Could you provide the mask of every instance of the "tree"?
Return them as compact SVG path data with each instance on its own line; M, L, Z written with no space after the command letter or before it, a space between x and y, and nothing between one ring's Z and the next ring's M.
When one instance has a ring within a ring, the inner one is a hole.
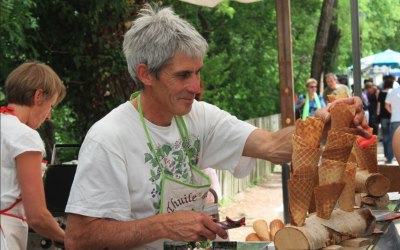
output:
M324 65L326 57L326 53L329 30L331 23L332 19L335 0L324 0L322 6L319 24L318 23L318 28L316 37L314 50L312 62L311 67L311 77L317 79L319 87L321 77L324 72Z

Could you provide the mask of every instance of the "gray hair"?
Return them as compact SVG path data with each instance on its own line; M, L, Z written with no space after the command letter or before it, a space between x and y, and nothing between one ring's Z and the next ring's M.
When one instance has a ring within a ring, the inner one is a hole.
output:
M327 73L329 74L325 75L325 79L332 76L335 80L337 80L337 76L333 73Z
M200 245L200 243L198 242L196 242L195 245L196 246Z
M176 54L183 54L191 59L198 60L203 58L208 48L207 42L191 24L177 16L170 7L162 8L156 5L145 4L145 7L141 9L137 19L133 23L132 27L125 35L123 46L123 50L127 61L129 73L137 85L142 89L144 86L136 74L136 69L138 65L143 63L147 65L150 73L158 79L161 69L170 63L172 58Z

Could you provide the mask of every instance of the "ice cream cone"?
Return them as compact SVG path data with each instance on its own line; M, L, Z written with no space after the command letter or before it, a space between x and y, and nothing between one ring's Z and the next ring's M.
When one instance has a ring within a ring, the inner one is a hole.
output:
M329 148L325 148L324 152L322 154L322 158L325 159L333 160L338 161L345 163L346 163L348 159L352 149L352 145L351 147L341 147Z
M315 192L313 188L313 193L311 199L308 211L309 213L310 214L316 212L315 196ZM313 186L314 188L318 186L319 186L319 169L317 166L316 171L316 173L314 177L314 186Z
M347 163L347 165L343 178L343 182L345 182L346 183L340 196L338 200L340 205L340 209L341 209L348 212L353 212L354 210L355 188L356 185L355 180L356 170L357 168L355 163Z
M331 101L331 103L338 99L343 98L347 98L348 96L347 97L347 92L345 91L336 95L327 95L329 100L330 103Z
M352 150L349 157L347 162L350 163L356 163L357 162L356 157L354 153L354 149L352 149Z
M315 175L317 175L317 165L312 166L310 165L306 165L301 167L300 167L294 171L294 172L291 179L297 179L311 181L314 183Z
M314 189L315 195L317 215L319 217L326 220L329 220L331 214L342 191L346 183L342 182L340 183L333 183L325 185L321 185L317 187Z
M304 148L311 148L311 146L306 143L301 137L295 134L292 134L292 140L293 146L293 150Z
M321 149L317 148L301 148L303 149L299 149L293 150L292 159L293 166L293 170L294 172L299 168L303 166L309 165L310 166L317 166L320 158L321 153Z
M311 199L313 187L313 182L309 181L294 179L289 179L288 182L289 204L289 210L291 222L292 225L300 227L303 226L307 215L307 210L308 210Z
M309 145L314 148L318 148L320 147L320 143L323 130L325 124L322 119L318 118L311 117L307 117L305 121L298 119L295 123L296 129L295 134L299 136Z
M346 168L346 163L345 163L338 161L331 160L325 159L323 157L321 165L319 168L319 184L320 186L329 184L333 183L337 183L342 181L343 175Z
M346 133L339 130L336 130L332 131L332 130L328 132L327 143L325 148L336 147L352 147L355 140L356 140L356 136L353 134Z
M356 141L354 144L354 151L360 170L368 170L369 173L379 173L379 167L377 161L377 139L375 139L375 141L369 146L365 149L363 149Z
M334 128L341 128L343 127L348 128L352 124L354 116L348 107L348 104L340 103L332 107L330 111L331 113L331 127Z

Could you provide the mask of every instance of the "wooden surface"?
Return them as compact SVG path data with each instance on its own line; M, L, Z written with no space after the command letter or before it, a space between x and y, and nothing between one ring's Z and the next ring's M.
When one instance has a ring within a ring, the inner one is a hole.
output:
M331 246L323 248L323 250L343 250L343 247L339 245L331 245Z
M352 247L360 247L367 246L369 243L369 239L365 238L357 238L353 239L345 240L341 242L340 243L341 246Z

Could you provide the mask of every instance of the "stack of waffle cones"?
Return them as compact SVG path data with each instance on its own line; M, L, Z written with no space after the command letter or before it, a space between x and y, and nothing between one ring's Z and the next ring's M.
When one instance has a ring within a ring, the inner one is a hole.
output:
M377 138L375 138L374 142L366 148L365 149L360 146L357 142L357 140L354 144L354 148L353 151L360 170L368 170L369 173L379 173L379 169L377 161ZM371 136L375 137L377 136L373 135Z
M352 123L355 113L355 106L342 103L334 106L331 110L331 129L328 133L327 142L322 157L322 162L319 168L319 186L315 188L315 193L317 216L323 219L328 220L338 200L340 200L341 209L348 211L353 211L354 204L355 182L355 163L347 163L350 158L353 162L355 157L351 155L353 145L356 139L356 128L349 128Z
M320 139L322 135L324 124L322 120L318 118L307 117L305 121L298 119L296 122L296 132L292 135L293 143L293 150L292 163L290 167L291 177L288 181L289 203L289 209L291 221L291 224L295 226L304 226L306 217L311 204L315 204L314 198L314 187L318 186L318 165L321 153L320 144Z

